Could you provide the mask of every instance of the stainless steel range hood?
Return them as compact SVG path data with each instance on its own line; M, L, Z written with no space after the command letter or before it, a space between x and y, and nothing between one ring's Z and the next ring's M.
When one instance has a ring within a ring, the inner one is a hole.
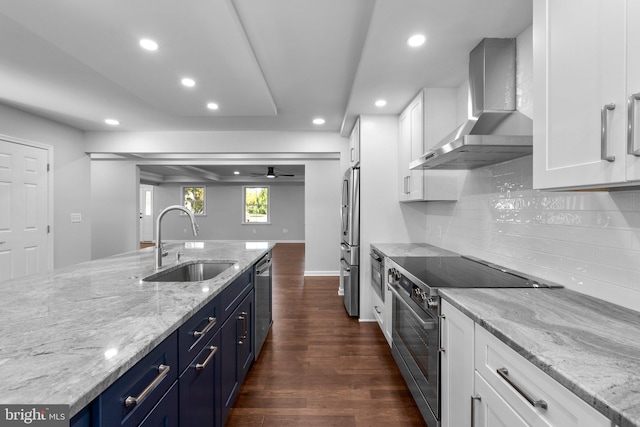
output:
M418 159L410 163L410 169L473 169L532 154L532 120L516 110L516 39L503 39L485 38L470 52L469 63L469 91L472 108L472 117Z

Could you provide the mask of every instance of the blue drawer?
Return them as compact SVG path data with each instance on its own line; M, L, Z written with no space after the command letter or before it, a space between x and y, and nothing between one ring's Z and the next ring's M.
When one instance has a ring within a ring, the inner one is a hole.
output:
M238 278L219 295L220 301L220 324L222 325L248 293L253 289L253 275L252 268Z
M178 353L177 332L174 332L99 396L95 403L99 425L104 426L138 426L148 415L177 379L178 375ZM149 393L144 393L146 388ZM139 398L136 403L135 398ZM151 389L150 385L154 385Z
M196 355L203 349L205 345L210 339L219 329L223 322L219 317L220 311L219 305L220 297L218 296L201 309L181 326L178 331L178 343L179 373L183 372L189 365Z

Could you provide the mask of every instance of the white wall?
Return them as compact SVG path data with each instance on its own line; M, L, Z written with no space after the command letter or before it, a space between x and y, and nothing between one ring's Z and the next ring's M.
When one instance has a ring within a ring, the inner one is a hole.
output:
M361 233L360 276L360 321L374 320L372 309L371 266L369 254L371 243L425 243L425 203L400 203L398 192L398 116L361 116Z
M128 161L91 161L92 238L91 245L93 259L99 258L139 249L139 172L135 163Z
M340 213L342 173L340 161L307 161L305 165L305 238L306 242L305 251L305 275L339 275L340 248ZM348 145L346 139L344 143Z
M532 189L532 157L528 156L509 162L471 171L466 179L460 199L455 203L427 203L427 242L461 253L475 256L561 284L568 288L640 311L640 191L628 190L613 192L545 192ZM531 28L518 37L518 109L532 118L531 75L532 40ZM443 228L441 239L434 231L439 227Z
M90 163L89 157L85 153L82 131L0 104L0 134L51 146L53 150L53 205L54 269L91 259ZM70 213L82 213L82 223L70 223Z
M227 162L242 164L244 159L277 164L305 164L305 212L304 225L305 247L305 275L337 275L339 271L339 252L340 233L339 214L341 171L341 158L348 149L348 141L333 132L86 132L85 137L87 151L93 153L187 153L194 158L202 157L201 153L207 154L216 153L224 155ZM130 213L123 212L122 207L107 201L118 196L108 182L108 176L121 173L116 164L121 162L93 160L92 164L100 168L95 174L102 180L93 187L103 200L101 209L127 222L127 234L136 229L135 239L137 239L138 217L137 194L129 196L136 203L125 207ZM94 230L102 230L111 223L112 215L103 215L98 219L94 219ZM128 249L128 244L103 249L99 255L114 254ZM127 165L123 175L127 180L132 175ZM126 160L122 164L135 165L134 161ZM210 162L223 162L219 159Z
M304 182L294 183L269 182L265 184L250 183L244 185L268 185L270 189L270 224L242 224L243 208L242 204L243 184L192 183L187 185L206 186L206 215L195 217L199 228L197 239L208 240L246 240L289 241L304 242L305 233L304 224L305 213ZM162 239L185 240L193 239L192 232L188 218L176 212L167 214L162 221ZM154 214L157 216L161 210L170 205L181 204L181 184L164 184L154 187Z

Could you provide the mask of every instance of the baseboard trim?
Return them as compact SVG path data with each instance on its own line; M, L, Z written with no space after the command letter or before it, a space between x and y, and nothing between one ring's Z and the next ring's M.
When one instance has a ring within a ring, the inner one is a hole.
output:
M339 276L341 272L337 271L305 271L303 276L317 276L328 277Z

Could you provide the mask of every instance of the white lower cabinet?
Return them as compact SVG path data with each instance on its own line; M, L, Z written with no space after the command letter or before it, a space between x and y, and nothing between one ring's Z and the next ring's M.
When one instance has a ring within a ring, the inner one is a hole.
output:
M441 427L458 427L470 425L471 414L469 401L473 391L474 349L474 321L469 318L446 301L442 299L441 336L441 365Z
M372 302L373 314L390 347L392 342L391 333L391 326L392 318L391 314L392 310L391 306L392 296L385 294L385 301L384 303L377 293L372 292ZM385 285L385 291L390 294L390 291L387 291Z
M444 300L442 306L442 344L444 351L441 358L442 392L441 410L443 427L516 427L520 426L593 427L611 427L610 421L592 407L513 350L485 329Z

